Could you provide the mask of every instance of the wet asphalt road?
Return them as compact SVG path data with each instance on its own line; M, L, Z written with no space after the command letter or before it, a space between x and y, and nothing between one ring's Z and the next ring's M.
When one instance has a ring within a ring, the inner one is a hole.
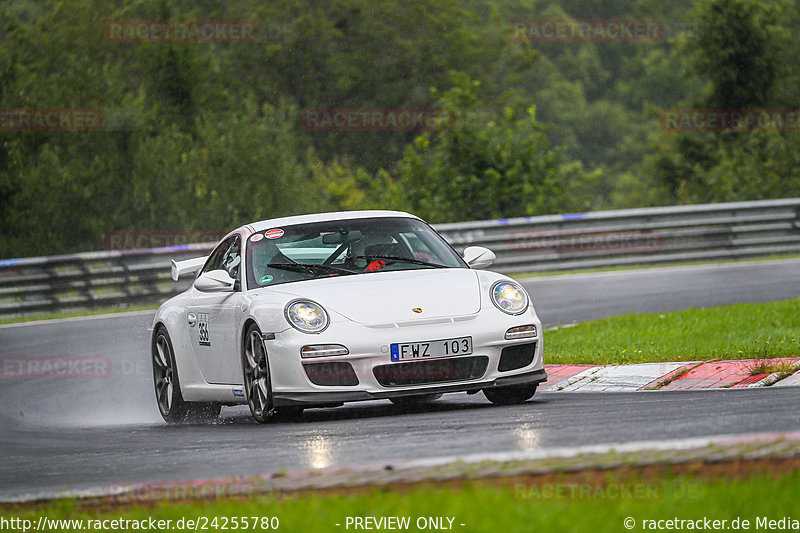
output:
M420 412L404 413L386 401L351 404L342 408L308 411L299 422L284 422L260 426L251 422L246 408L225 408L219 424L168 427L160 421L153 397L147 338L152 313L133 314L0 328L0 359L3 364L18 357L63 356L109 357L112 366L93 378L23 380L5 376L0 382L0 500L29 495L53 495L62 490L101 489L123 484L249 475L285 470L382 463L484 452L508 452L581 445L681 438L763 431L800 430L800 396L794 388L779 389L628 393L624 394L540 393L523 406L491 407L481 395L452 394ZM555 325L629 312L662 311L746 301L770 301L800 296L800 259L703 267L686 267L541 278L525 282L546 325Z

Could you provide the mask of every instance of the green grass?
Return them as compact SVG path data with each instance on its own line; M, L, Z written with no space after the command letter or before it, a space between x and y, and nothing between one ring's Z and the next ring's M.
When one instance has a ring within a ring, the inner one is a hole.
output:
M607 364L725 359L800 357L800 298L784 301L754 304L739 304L702 309L694 309L658 314L630 314L579 324L573 327L547 331L544 336L545 363L574 363Z
M154 305L142 305L138 306L116 307L101 308L92 310L78 310L66 312L60 312L40 313L16 317L0 318L0 325L46 320L59 319L107 314L151 310L155 311L158 307Z
M661 475L656 478L619 477L614 471L585 478L552 478L537 482L514 480L491 483L476 481L458 485L418 485L402 488L379 488L347 494L325 492L278 498L266 495L237 500L211 500L191 503L165 502L143 507L120 507L116 506L82 507L69 500L38 506L0 508L3 518L26 518L35 521L42 515L52 519L169 519L173 521L172 531L186 530L173 525L181 518L216 517L221 527L224 517L278 517L280 532L311 532L318 533L354 531L353 527L345 528L347 516L409 516L412 524L407 531L419 531L414 524L419 517L453 517L453 530L467 532L521 532L542 531L603 533L624 531L623 522L628 516L635 520L634 530L642 531L642 520L689 519L733 520L738 517L749 520L751 530L756 530L756 517L776 519L792 514L800 488L800 471L738 479L699 480L688 476ZM590 489L582 497L572 495L575 486ZM618 493L619 487L631 490L628 495Z
M773 361L769 359L765 359L751 366L749 370L751 375L768 374L777 373L780 380L791 375L797 370L797 365L790 362Z

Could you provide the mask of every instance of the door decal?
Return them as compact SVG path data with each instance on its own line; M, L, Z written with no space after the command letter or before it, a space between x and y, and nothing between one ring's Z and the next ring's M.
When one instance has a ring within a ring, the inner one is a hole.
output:
M208 324L208 313L198 313L198 323L199 345L204 346L211 346Z

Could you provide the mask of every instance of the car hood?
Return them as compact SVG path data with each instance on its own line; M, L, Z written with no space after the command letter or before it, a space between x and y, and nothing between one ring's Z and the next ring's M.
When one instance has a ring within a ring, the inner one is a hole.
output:
M463 268L443 268L385 272L303 281L273 289L298 298L308 298L349 319L367 325L379 325L406 321L470 315L478 312L481 304L480 285L476 271ZM422 309L418 313L411 309Z

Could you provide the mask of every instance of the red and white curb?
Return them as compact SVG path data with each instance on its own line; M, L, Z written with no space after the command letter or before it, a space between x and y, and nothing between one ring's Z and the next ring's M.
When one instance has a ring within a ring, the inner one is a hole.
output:
M540 386L540 390L550 392L560 391L567 392L626 392L657 389L662 390L679 390L725 388L745 388L771 386L800 386L800 358L754 359L701 362L676 362L597 366L593 365L545 365L549 377L548 381ZM770 373L758 372L757 368L765 363L772 365L791 365L795 373L781 380L778 372Z

